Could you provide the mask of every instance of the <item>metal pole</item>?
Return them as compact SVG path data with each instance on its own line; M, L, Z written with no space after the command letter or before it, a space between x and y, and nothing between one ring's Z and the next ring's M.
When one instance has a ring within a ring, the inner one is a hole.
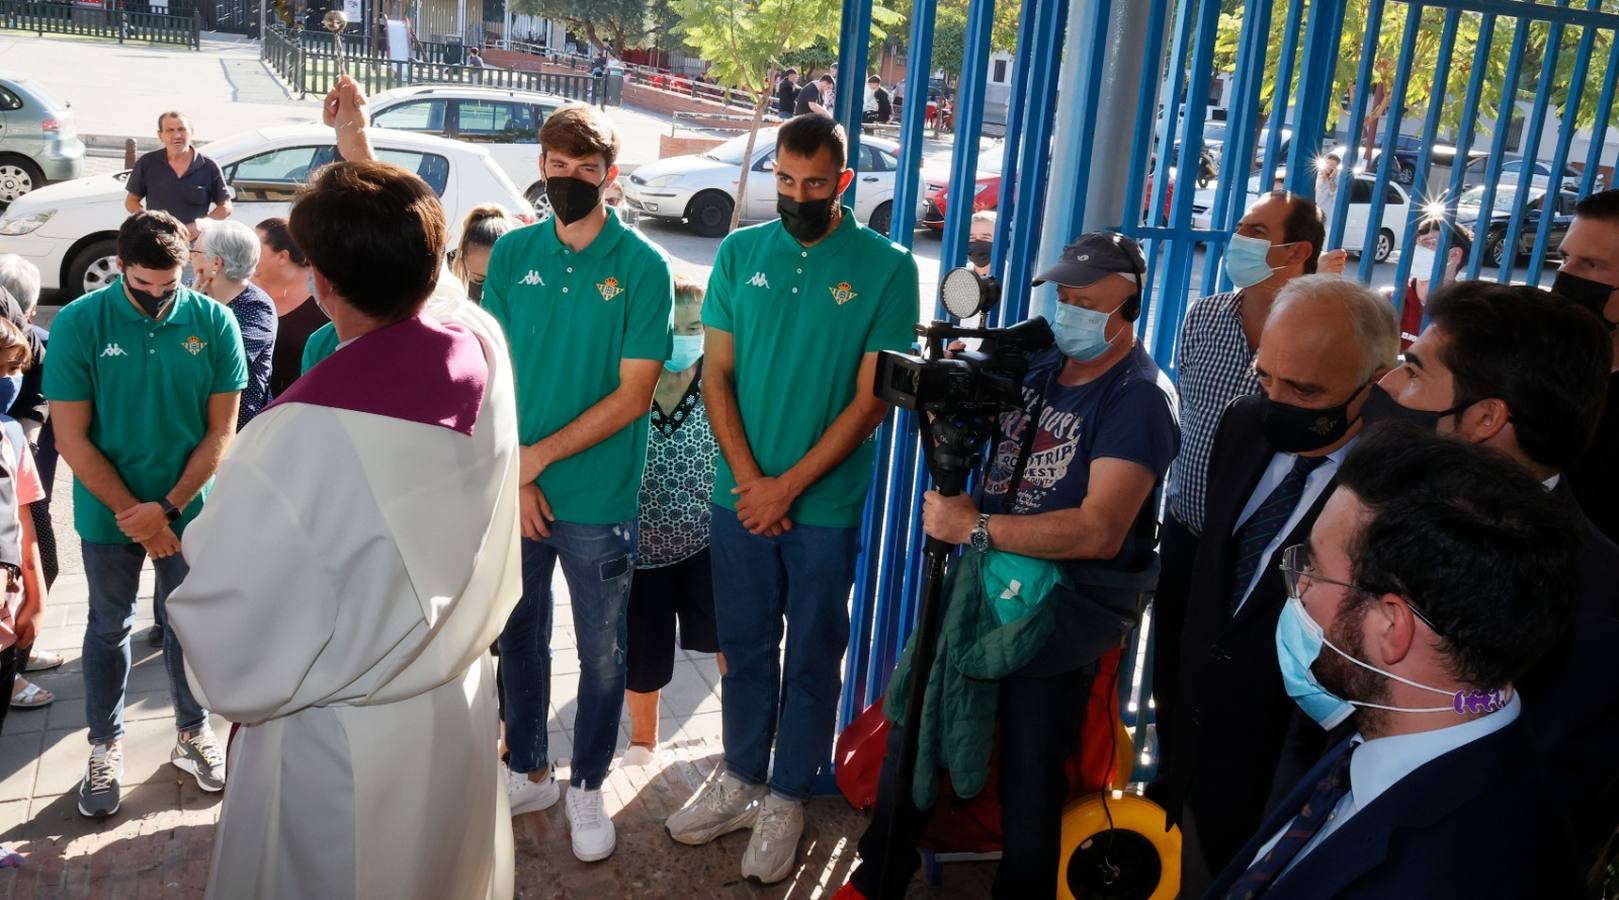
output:
M960 265L964 262L977 180L977 165L982 122L983 100L990 52L995 0L973 0L969 9L959 93L960 102L954 113L954 133L950 188L957 200L947 208L940 253L941 272ZM907 97L907 103L913 102L915 98Z
M844 126L848 134L847 166L858 173L844 193L842 202L852 208L856 200L858 187L863 177L875 177L859 172L860 149L865 79L870 40L873 0L845 0L843 10L834 115Z
M268 5L268 0L260 0L259 9L259 38L261 45L261 53L262 55L267 33Z

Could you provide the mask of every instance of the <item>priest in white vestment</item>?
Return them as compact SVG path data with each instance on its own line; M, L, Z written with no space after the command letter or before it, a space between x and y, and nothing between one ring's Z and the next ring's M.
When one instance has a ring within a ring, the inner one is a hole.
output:
M407 171L381 162L329 166L292 210L291 230L313 265L317 299L334 320L342 345L245 428L222 465L208 511L188 532L184 552L193 574L168 603L169 620L188 650L188 675L201 703L243 726L235 735L208 885L210 898L345 898L479 900L512 896L511 825L496 757L498 717L490 647L520 595L517 505L517 432L510 360L498 327L465 300L428 300L445 246L443 213L429 187Z

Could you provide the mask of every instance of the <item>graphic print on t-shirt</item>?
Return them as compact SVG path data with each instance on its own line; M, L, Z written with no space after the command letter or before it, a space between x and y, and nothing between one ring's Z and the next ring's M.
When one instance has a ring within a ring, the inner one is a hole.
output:
M1038 427L1017 495L1006 512L1018 514L1040 510L1048 493L1066 478L1077 455L1084 419L1082 413L1048 406L1042 407ZM1022 445L1030 416L1027 407L1034 404L1036 393L1025 385L1023 391L1025 408L1004 414L1000 422L1002 438L996 449L996 456L984 488L986 495L1004 495L1007 491Z

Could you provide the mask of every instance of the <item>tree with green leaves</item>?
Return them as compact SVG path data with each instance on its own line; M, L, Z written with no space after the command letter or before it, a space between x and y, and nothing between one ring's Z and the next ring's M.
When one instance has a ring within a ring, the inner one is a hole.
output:
M958 82L963 65L969 0L940 0L937 4L930 73L940 71L949 82ZM1000 0L996 4L991 39L992 50L1011 52L1015 46L1021 11L1020 0ZM914 0L897 0L893 9L899 16L900 27L893 30L894 36L883 42L904 49L908 38ZM879 54L881 43L872 47L873 59Z
M754 92L756 103L741 166L731 224L733 230L740 220L758 130L771 101L784 54L811 48L819 42L834 42L840 31L842 0L674 0L674 6L681 18L680 31L702 57L713 62L707 74L723 85ZM897 24L897 15L885 7L873 5L873 34L882 35L881 28ZM842 90L861 90L860 85L844 85Z
M652 21L647 0L507 0L511 10L516 13L562 21L568 29L584 36L593 45L607 47L621 57L626 50L639 47L652 35Z

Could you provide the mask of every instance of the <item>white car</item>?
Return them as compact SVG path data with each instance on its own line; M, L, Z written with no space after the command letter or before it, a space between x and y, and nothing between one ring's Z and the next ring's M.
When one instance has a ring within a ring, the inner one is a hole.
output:
M699 155L672 157L638 167L624 185L626 202L644 217L675 220L684 219L695 233L709 237L723 236L729 228L748 135L742 135ZM897 143L879 138L861 136L855 213L857 220L884 234L888 233L899 163ZM744 222L766 221L777 217L773 164L776 150L776 128L759 130L750 167L746 201L741 218ZM915 221L921 221L926 199L918 197Z
M1385 187L1384 204L1374 249L1374 261L1381 263L1387 261L1394 252L1400 249L1409 209L1409 196L1403 187L1391 179ZM1372 194L1376 179L1372 174L1357 173L1352 184L1345 226L1339 245L1354 255L1360 254L1365 246ZM1193 228L1204 229L1212 227L1209 209L1213 204L1215 191L1211 188L1196 191L1193 204ZM1248 181L1248 195L1244 206L1250 206L1261 197L1257 175ZM1324 210L1324 215L1330 217L1332 210Z
M544 121L556 110L572 101L558 94L461 85L401 87L377 94L368 101L374 126L438 136L482 145L535 207L548 209L539 164L540 146L538 136Z
M127 171L51 185L21 197L0 216L0 253L19 253L40 269L42 289L58 290L61 304L108 284L116 277L116 232L125 218ZM336 157L332 129L318 125L275 126L245 133L206 146L203 152L220 164L233 198L232 218L251 226L272 216L286 216L296 195L311 173ZM439 194L448 218L451 246L458 240L461 220L472 207L494 201L519 212L519 219L534 221L521 193L482 148L430 136L378 129L369 132L377 157L417 173Z

